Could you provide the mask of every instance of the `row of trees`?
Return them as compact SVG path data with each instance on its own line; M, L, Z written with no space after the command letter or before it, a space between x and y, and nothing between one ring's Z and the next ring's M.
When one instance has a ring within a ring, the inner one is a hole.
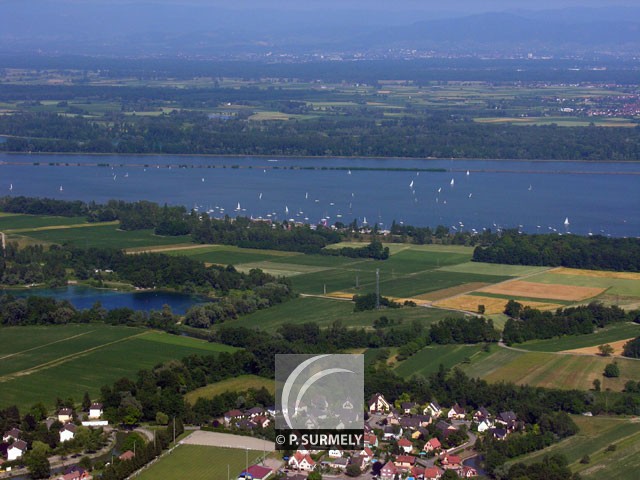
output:
M372 242L365 246L361 247L347 247L324 249L319 252L324 255L339 256L344 256L352 258L370 258L378 260L385 260L389 258L389 247L383 247L382 243L375 238Z
M378 119L379 111L362 106L345 115L325 116L316 119L292 120L285 122L255 122L239 116L223 121L214 121L202 112L182 110L167 115L131 117L120 113L111 113L104 123L81 117L71 117L45 112L23 112L0 117L0 131L10 137L0 147L3 151L121 153L210 154L325 156L355 156L528 159L535 158L555 159L632 160L640 157L640 129L621 129L590 126L586 127L559 128L555 125L531 126L481 124L461 115L441 114L426 111L413 117Z
M495 237L488 246L478 246L474 251L473 260L481 262L526 265L551 266L561 266L575 268L611 270L618 271L640 271L640 239L634 238L612 238L601 236L584 237L573 235L535 235L521 234L514 230L507 230L499 237Z
M605 306L599 302L592 302L587 305L558 309L554 312L548 311L542 311L529 307L523 307L520 303L510 299L506 305L505 312L510 317L507 321L502 334L504 342L508 344L519 343L535 339L546 339L566 335L576 335L593 333L596 328L602 328L613 323L636 320L640 315L639 311L626 312L617 306Z

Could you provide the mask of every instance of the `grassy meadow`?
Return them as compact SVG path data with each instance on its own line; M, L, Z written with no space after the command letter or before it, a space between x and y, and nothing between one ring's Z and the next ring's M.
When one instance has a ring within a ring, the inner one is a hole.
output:
M275 381L254 375L240 375L240 376L223 380L219 382L202 387L187 393L184 399L191 405L195 404L198 398L204 398L209 399L217 395L230 391L238 392L247 390L252 388L257 389L265 388L273 395L275 391Z
M413 376L425 376L438 371L441 364L446 368L452 368L472 360L482 349L482 345L475 345L471 346L463 345L430 345L422 349L406 360L397 364L394 369L397 374L405 378L409 378Z

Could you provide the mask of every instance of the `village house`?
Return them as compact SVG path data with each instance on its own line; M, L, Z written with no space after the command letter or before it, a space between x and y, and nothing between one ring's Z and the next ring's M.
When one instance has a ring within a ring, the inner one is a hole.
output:
M252 420L258 427L262 428L266 428L270 423L270 419L265 416L254 416Z
M358 453L359 457L363 459L367 464L371 462L373 459L374 455L372 449L367 446L366 446Z
M372 396L368 403L369 411L371 413L380 413L389 411L391 407L389 403L385 399L383 395L379 393Z
M64 424L65 423L72 421L73 417L73 410L70 408L63 408L58 411L57 417L59 421Z
M421 439L423 440L429 436L429 432L426 428L422 427L418 427L415 431L411 432L411 438L415 440L416 439Z
M479 433L483 433L493 427L493 423L490 419L486 418L485 417L478 425L477 429Z
M411 412L417 405L415 402L404 402L400 404L401 408L401 409L404 414L410 414Z
M328 452L328 456L331 458L341 458L343 455L343 453L341 449L330 449Z
M399 455L396 459L394 463L397 468L401 472L407 472L415 465L416 457L409 455Z
M436 466L432 466L434 467L426 467L424 470L423 476L424 480L438 480L441 478L443 474L443 470Z
M425 452L429 452L436 451L442 448L441 443L438 439L438 438L433 437L425 443L423 449Z
M263 416L265 412L263 411L265 410L260 407L254 407L245 411L245 416L249 418L253 418L259 416Z
M414 418L418 419L420 422L422 427L426 427L432 423L432 417L431 415L427 413L428 414L423 414L415 415Z
M329 467L332 468L340 470L345 470L349 463L349 459L345 458L336 458L329 462Z
M359 454L354 454L349 460L349 465L355 465L359 468L361 472L365 470L370 461L371 460L368 460L364 457Z
M273 470L269 468L259 465L251 465L244 471L240 475L237 479L256 480L265 480L273 476Z
M516 429L517 425L517 418L516 414L512 411L506 411L500 413L496 419L496 422L506 426L507 429L511 431Z
M404 429L417 430L422 424L418 418L412 417L404 417L400 418L399 423Z
M224 414L224 421L227 426L231 424L231 422L239 419L244 418L244 413L239 410L235 409L229 411Z
M445 453L440 457L440 461L444 469L450 469L457 470L462 467L462 460L460 456L454 455L450 455Z
M474 421L478 422L489 419L491 416L490 412L484 407L480 407L475 413L474 411L473 417Z
M388 424L395 425L399 425L401 420L401 417L399 412L393 407L391 407L391 410L387 413L386 418Z
M307 471L312 471L316 466L316 462L311 458L309 454L304 455L300 452L296 452L293 456L290 457L288 464L291 468L298 470Z
M88 417L90 419L98 419L102 417L103 413L103 404L96 402L95 402L90 405Z
M468 466L463 466L461 471L457 473L464 478L470 478L478 476L478 474L477 470L472 467Z
M439 421L436 425L436 429L441 432L444 437L445 438L446 438L452 433L458 430L456 427L443 421Z
M412 442L405 438L401 438L397 443L398 443L398 447L406 453L409 454L413 450L413 446Z
M12 461L22 457L27 450L27 444L22 440L17 440L7 448L7 460Z
M91 474L84 469L78 466L71 466L65 470L63 475L56 477L56 480L90 480L93 478Z
M372 433L370 433L364 435L364 440L363 440L365 447L370 447L377 448L378 446L378 439L376 435Z
M62 443L68 441L73 440L76 432L76 425L71 423L67 423L60 429L59 434L60 442Z
M502 428L493 428L489 429L489 434L491 434L495 439L500 440L504 440L507 438L507 434L508 434L507 430Z
M442 414L442 410L438 403L434 401L431 401L423 410L423 414L429 414L433 417L438 417Z
M465 410L456 403L449 411L448 413L448 417L449 419L453 419L464 420L466 414Z
M380 471L380 480L395 480L396 475L399 471L393 461L388 461L382 468Z
M11 441L19 440L21 436L22 432L17 428L12 428L4 434L2 438L3 442L7 443Z
M403 435L403 430L401 426L386 425L383 429L383 439L387 440L391 440L393 439L397 440Z

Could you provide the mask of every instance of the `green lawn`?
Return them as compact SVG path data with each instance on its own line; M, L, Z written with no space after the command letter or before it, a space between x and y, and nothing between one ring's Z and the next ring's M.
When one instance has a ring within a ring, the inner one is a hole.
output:
M463 345L432 345L424 348L406 360L398 364L395 368L395 372L404 378L408 378L414 375L425 376L438 371L440 364L447 368L452 368L464 362L467 358L471 359L482 350L482 346L478 345L471 346Z
M0 379L0 407L16 404L28 406L39 401L51 406L57 397L72 397L79 402L85 391L96 397L101 387L123 377L134 378L139 370L153 367L159 363L173 359L180 359L192 354L201 355L234 350L236 348L185 337L173 336L166 333L125 327L116 327L101 325L85 325L81 326L17 327L1 329L3 339L8 339L0 350L0 363L4 374Z
M311 322L316 323L321 327L328 327L336 320L341 321L343 325L353 327L372 327L375 320L384 315L404 325L410 325L412 321L416 320L427 326L446 317L460 316L454 312L420 307L409 307L398 309L387 309L375 311L354 312L354 303L350 301L315 297L300 297L291 301L241 317L236 320L228 321L224 325L244 326L272 331L285 323L292 323L299 324Z
M562 336L564 337L545 340L536 340L516 345L517 347L532 351L543 352L555 352L599 345L626 339L633 337L640 336L640 325L633 323L624 323L610 326L595 333L586 335Z
M168 480L228 480L228 471L231 478L236 478L244 471L248 454L248 461L249 465L256 463L263 453L254 451L248 451L241 449L236 449L190 445L180 445L171 453L165 456L136 478L143 480L155 480L159 479Z
M87 223L86 217L69 217L47 216L36 215L8 214L2 214L0 217L0 231L14 230L19 229L27 229L54 226L74 225Z
M81 247L96 247L129 248L160 245L169 245L183 243L189 243L191 240L189 235L185 236L166 237L154 235L152 230L123 231L112 225L102 226L98 225L89 227L77 228L64 228L29 232L27 236L40 241L60 244L68 242Z
M182 250L169 251L165 252L172 255L188 256L192 258L203 262L227 265L231 264L236 265L251 262L256 262L278 258L282 256L287 258L293 255L300 255L295 253L291 254L288 252L278 252L267 250L244 249L233 246L223 245L211 245L198 248Z
M579 433L545 449L519 458L510 463L518 462L531 463L539 461L546 455L559 453L567 457L572 470L579 473L584 479L600 479L604 478L620 480L636 480L640 466L640 423L626 417L593 417L573 416L573 419L580 429ZM584 465L579 461L587 454L590 458L590 463ZM616 450L612 452L604 452L610 444L616 444Z
M223 380L219 382L202 387L190 392L185 395L185 400L192 405L196 402L198 398L204 398L209 399L224 392L233 391L239 392L247 390L251 388L256 389L265 388L273 395L275 391L275 384L273 380L268 379L254 375L240 375L240 376Z

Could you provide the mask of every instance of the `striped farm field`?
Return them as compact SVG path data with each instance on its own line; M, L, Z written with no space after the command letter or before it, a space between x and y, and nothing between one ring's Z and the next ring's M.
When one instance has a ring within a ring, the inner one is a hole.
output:
M554 352L567 351L586 348L594 348L596 351L585 351L581 353L598 353L597 346L604 344L611 344L629 339L640 335L640 325L633 323L623 323L621 324L614 324L602 329L598 329L595 333L583 335L566 335L559 338L555 338L543 340L535 340L516 345L519 349L523 349L531 351L548 352Z
M520 277L521 276L536 274L549 270L548 267L525 266L517 265L494 264L490 263L474 262L467 262L456 265L442 267L441 270L462 273L466 273L494 275Z
M484 292L517 297L527 297L573 301L580 301L592 298L604 292L605 288L540 283L528 281L514 280L491 286L479 290L480 294Z
M598 288L605 290L607 295L614 295L628 297L640 298L640 280L634 278L638 273L622 272L584 271L579 271L584 273L573 274L573 269L558 269L527 278L533 282L553 285Z
M429 301L434 301L446 299L458 295L471 292L489 285L489 284L481 282L474 282L470 283L465 283L457 286L434 291L413 297L414 300Z
M589 390L592 386L593 380L598 379L602 382L602 390L609 388L613 391L622 391L626 382L640 378L640 361L630 359L616 358L620 371L620 378L608 378L603 376L604 367L614 359L591 355L584 355L532 352L527 353L517 352L521 354L482 377L489 382L498 382L503 381L552 388Z
M6 232L17 230L25 230L55 226L66 226L70 225L87 224L86 217L69 217L47 216L36 215L16 214L2 214L0 217L0 230Z
M499 298L479 295L461 295L434 302L433 305L442 308L456 309L468 311L477 312L479 304L485 306L485 313L489 315L501 313L504 311L507 300L503 298ZM556 309L563 306L559 304L524 300L518 300L522 305L542 310Z
M409 378L415 375L420 376L425 376L438 371L440 364L447 368L452 368L472 358L481 351L482 346L478 345L469 346L467 345L430 345L422 349L404 361L399 363L395 368L395 373L404 378Z
M0 329L3 341L0 347L0 408L15 404L27 407L39 401L51 406L57 397L65 398L71 397L80 402L85 390L95 397L102 386L123 377L134 378L139 370L153 367L159 363L192 355L214 354L219 352L236 350L232 347L190 338L170 335L166 333L127 327L98 324L10 327Z

